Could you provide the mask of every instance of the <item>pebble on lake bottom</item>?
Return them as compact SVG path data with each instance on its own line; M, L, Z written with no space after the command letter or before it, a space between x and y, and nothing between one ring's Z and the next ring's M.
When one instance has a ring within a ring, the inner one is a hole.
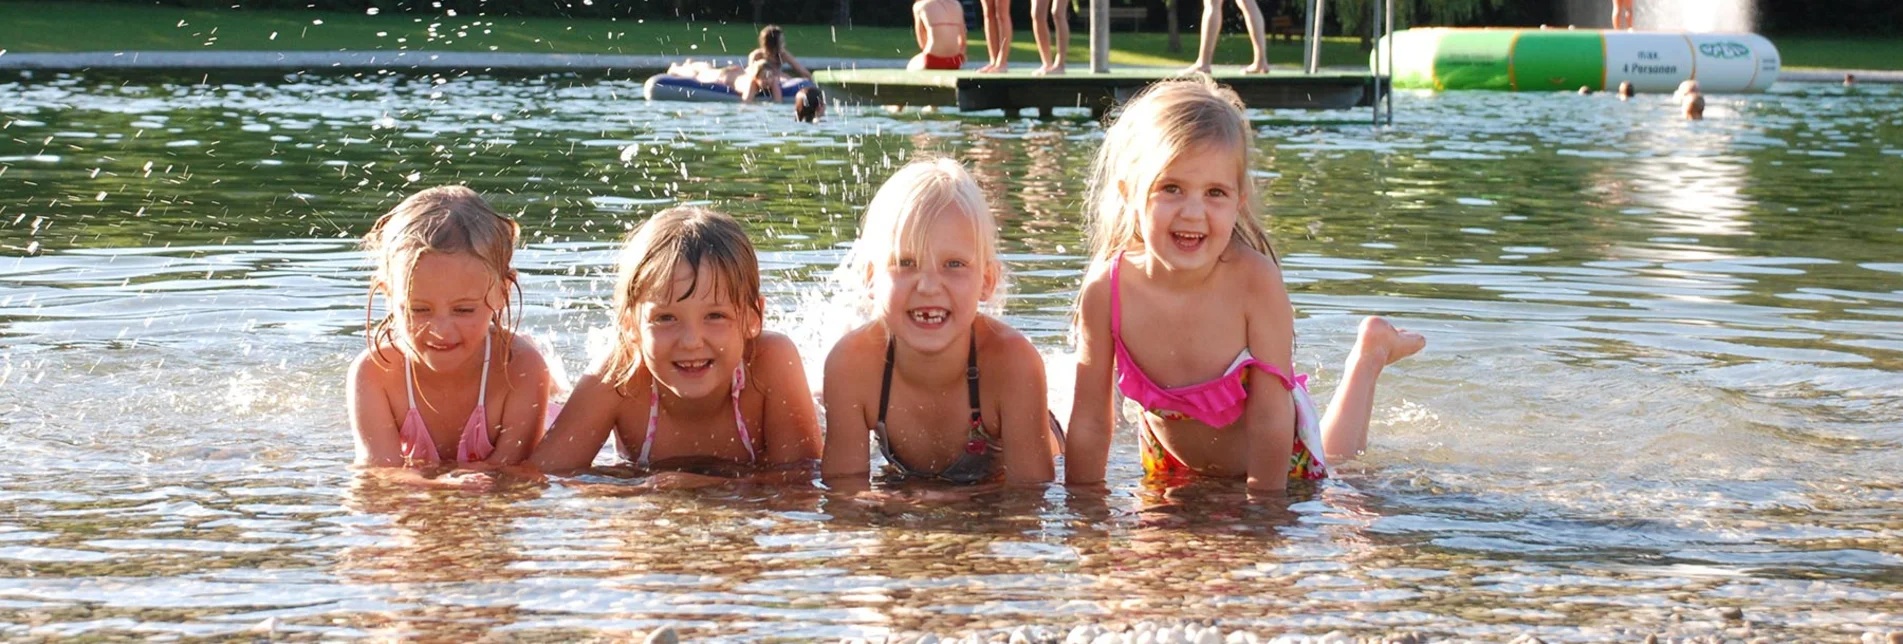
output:
M644 644L679 644L680 640L678 632L670 625L664 625L655 629L646 635L643 641Z

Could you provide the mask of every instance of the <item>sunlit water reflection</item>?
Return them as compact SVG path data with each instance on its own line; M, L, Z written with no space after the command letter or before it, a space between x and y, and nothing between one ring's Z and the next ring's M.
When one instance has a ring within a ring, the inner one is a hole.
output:
M707 202L743 218L761 249L775 326L797 337L813 369L849 314L825 284L877 182L918 150L967 160L1000 208L1014 284L1005 315L1048 349L1055 406L1068 408L1067 315L1082 266L1078 203L1100 128L1080 120L1047 123L845 110L812 127L772 107L642 103L634 83L341 81L267 86L120 85L69 80L0 86L0 576L0 636L237 636L274 617L278 633L459 639L626 633L673 621L693 636L826 638L1159 617L1211 618L1265 635L1420 633L1452 638L1641 639L1645 633L1832 640L1903 625L1903 210L1903 91L1788 85L1771 95L1715 98L1703 122L1680 121L1666 98L1476 93L1402 96L1393 130L1326 122L1359 114L1259 113L1266 200L1300 313L1298 362L1331 387L1358 315L1388 314L1432 337L1432 347L1383 380L1372 452L1337 480L1272 501L1249 501L1231 484L1163 491L1141 487L1132 445L1118 445L1108 498L1051 488L968 500L830 498L815 489L642 494L606 477L478 494L399 489L353 476L341 388L345 363L361 347L367 267L351 243L380 211L420 186L466 181L525 224L526 325L574 368L587 361L590 329L603 326L615 239L632 224L666 205Z

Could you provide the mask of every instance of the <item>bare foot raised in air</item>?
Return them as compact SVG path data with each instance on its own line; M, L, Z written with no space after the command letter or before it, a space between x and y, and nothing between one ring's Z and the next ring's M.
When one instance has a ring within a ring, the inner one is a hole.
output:
M1378 360L1384 365L1390 365L1418 352L1426 346L1426 339L1418 333L1398 328L1383 318L1376 316L1369 316L1362 321L1355 346L1353 350L1356 354Z

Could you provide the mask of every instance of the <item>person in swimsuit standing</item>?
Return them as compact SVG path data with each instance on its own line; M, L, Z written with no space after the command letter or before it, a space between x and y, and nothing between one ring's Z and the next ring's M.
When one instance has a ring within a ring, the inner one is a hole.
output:
M764 306L755 251L739 224L730 216L702 208L680 207L660 212L631 232L620 257L614 300L615 341L605 359L584 376L530 461L540 471L561 474L589 467L612 433L620 457L645 472L660 472L650 482L658 487L692 487L726 482L726 476L705 474L744 466L758 472L777 466L805 470L799 480L811 480L811 464L821 455L818 417L797 348L787 336L763 330Z
M1200 41L1197 60L1181 72L1185 74L1211 74L1213 67L1213 59L1217 42L1220 38L1223 19L1222 6L1225 0L1205 0L1200 29ZM1242 73L1249 74L1268 73L1269 67L1266 57L1266 44L1262 11L1255 0L1234 0L1242 11L1247 34L1251 40L1253 56L1251 64L1241 69Z
M1092 260L1079 295L1076 391L1066 452L1066 483L1091 485L1103 482L1114 419L1115 393L1141 409L1136 420L1145 474L1164 479L1187 475L1247 477L1250 489L1283 489L1290 478L1316 478L1365 449L1374 385L1383 367L1423 348L1425 340L1376 317L1365 319L1327 417L1319 417L1306 392L1306 377L1292 372L1293 313L1278 261L1254 212L1257 193L1250 177L1253 133L1235 93L1202 77L1156 83L1130 102L1108 130L1094 165L1086 199Z
M1634 26L1633 0L1612 0L1611 28L1615 30L1631 30Z
M381 320L366 322L366 348L349 369L348 402L356 443L356 464L369 467L429 466L448 463L491 468L516 464L528 457L542 431L551 392L555 387L549 366L529 338L517 333L509 305L518 279L510 265L518 234L518 224L490 208L476 192L460 185L427 189L408 197L377 221L363 243L375 263L370 294L385 296L388 312ZM479 483L480 475L455 474L430 480L459 485Z
M1069 15L1070 0L1033 0L1031 12L1033 36L1038 48L1042 65L1033 75L1064 74L1070 38ZM1053 27L1055 38L1053 42Z
M1032 342L1007 324L980 311L980 303L995 299L1003 280L995 220L974 178L955 160L937 159L909 163L885 182L868 206L862 230L842 268L842 282L865 286L873 319L840 338L826 359L823 392L828 424L821 473L829 485L863 484L870 473L870 452L875 448L886 460L887 479L928 479L957 484L988 482L1041 483L1055 479L1054 452L1061 447L1061 435L1048 411L1044 361Z
M921 51L908 62L907 70L960 70L965 61L967 33L962 6L955 0L918 0L913 6L915 38Z

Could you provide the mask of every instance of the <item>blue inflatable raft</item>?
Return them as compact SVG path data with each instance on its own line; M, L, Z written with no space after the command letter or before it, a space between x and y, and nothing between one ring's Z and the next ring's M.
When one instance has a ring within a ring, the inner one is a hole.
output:
M644 95L649 101L660 100L712 102L738 102L743 98L726 85L703 83L690 78L662 74L650 77L644 84ZM816 85L809 79L786 77L780 84L783 103L790 103L801 89ZM773 102L770 96L755 97L756 101Z

